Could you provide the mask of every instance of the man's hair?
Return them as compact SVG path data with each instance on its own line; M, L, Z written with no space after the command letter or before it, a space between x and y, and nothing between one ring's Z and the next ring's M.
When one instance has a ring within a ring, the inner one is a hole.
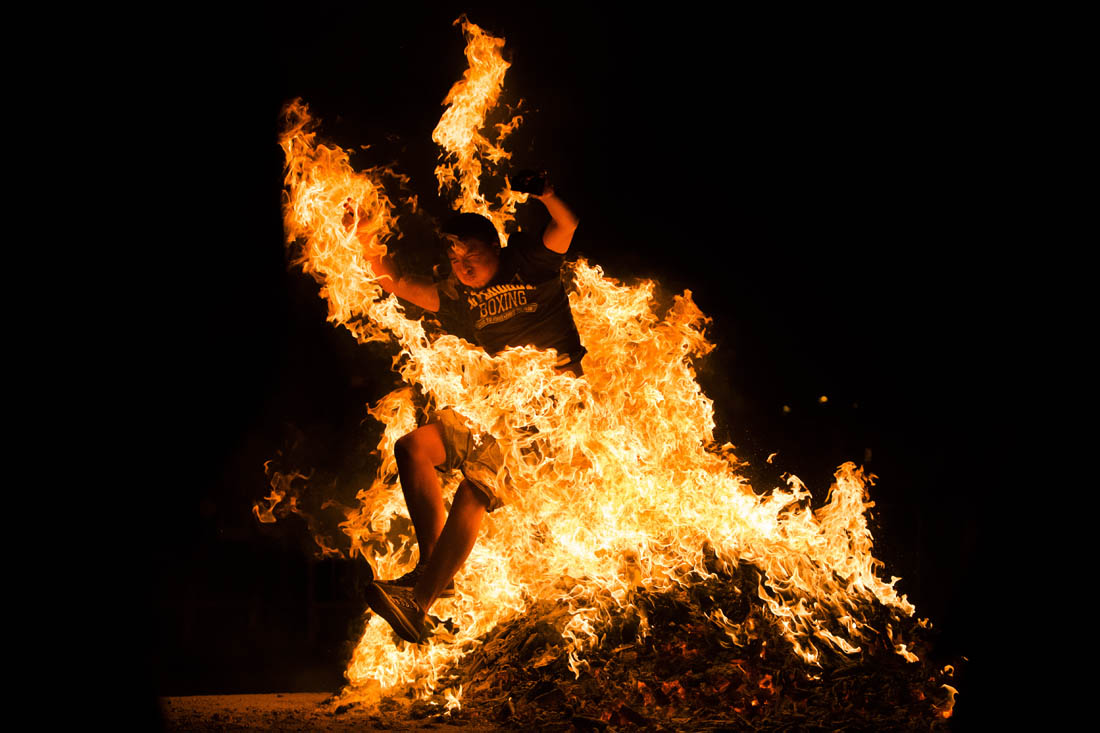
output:
M479 214L473 213L462 213L452 217L445 222L442 228L443 234L456 236L460 239L472 238L481 241L488 246L494 248L500 248L500 239L496 229L489 219Z

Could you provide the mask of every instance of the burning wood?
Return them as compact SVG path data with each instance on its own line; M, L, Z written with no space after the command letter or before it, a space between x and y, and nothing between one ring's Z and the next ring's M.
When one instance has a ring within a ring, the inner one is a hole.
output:
M361 341L389 339L401 349L395 366L409 386L383 397L369 412L384 424L379 475L345 514L351 555L369 561L383 578L410 571L416 557L392 458L395 441L417 427L413 386L498 440L519 499L494 514L456 580L457 595L431 609L449 621L448 631L421 645L399 643L379 618L370 618L347 671L343 704L374 704L398 694L413 694L429 709L484 717L489 709L512 724L558 723L598 729L609 725L705 725L722 725L769 726L810 720L869 725L951 709L943 689L930 690L913 605L879 574L866 514L871 477L849 462L840 467L826 502L812 509L810 492L793 476L786 486L756 492L741 473L733 445L715 443L713 407L695 380L693 360L714 348L705 336L708 320L686 292L664 310L656 302L653 283L622 285L584 261L575 263L569 302L586 349L583 377L556 371L554 353L511 347L494 356L455 336L434 334L382 290L372 262L392 244L398 223L380 171L355 172L344 150L319 143L308 109L297 101L288 106L282 144L287 160L286 231L298 264L321 284L331 320L349 329ZM433 137L446 151L437 174L441 191L458 187L453 208L489 214L504 239L518 195L506 186L497 207L479 194L482 174L498 175L507 155L499 143L517 120L501 123L495 143L483 134L508 67L500 58L502 43L466 20L470 70L444 101L449 105ZM261 522L277 516L285 485L256 509Z
M927 661L914 664L897 655L889 638L883 634L868 642L860 654L832 653L815 669L789 653L764 604L755 595L761 574L749 564L707 577L696 575L670 591L656 593L639 588L631 605L621 607L596 630L600 642L581 661L572 655L563 633L571 614L567 603L545 600L534 603L522 615L484 635L476 649L440 674L436 692L413 703L406 714L414 718L486 728L536 728L540 730L598 730L641 727L658 730L808 730L823 729L928 730L945 729L954 703L953 666L938 671ZM928 631L911 619L904 632L921 649ZM747 631L738 645L727 633L732 623ZM403 710L400 699L383 699L382 710Z

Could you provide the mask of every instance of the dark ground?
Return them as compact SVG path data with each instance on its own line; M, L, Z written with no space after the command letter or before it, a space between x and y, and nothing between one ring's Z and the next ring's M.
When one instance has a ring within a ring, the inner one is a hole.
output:
M309 454L346 500L372 435L363 406L392 385L385 349L362 346L324 321L325 308L310 279L286 267L279 208L282 156L276 144L280 106L300 95L322 121L322 134L348 149L370 143L357 165L396 161L431 214L445 213L435 194L433 129L444 94L464 70L462 33L450 23L463 10L514 50L504 101L523 99L526 122L513 141L516 164L546 167L582 220L573 249L619 278L655 277L670 293L689 288L713 322L717 350L700 366L700 381L716 403L720 437L737 444L758 487L789 471L823 496L835 466L852 459L881 477L874 490L876 553L937 631L937 653L969 656L975 694L992 665L984 655L981 568L985 425L1002 387L984 364L998 330L987 286L998 267L983 233L975 182L991 151L981 89L994 73L977 61L976 30L966 19L809 17L759 18L696 14L624 16L603 12L455 8L311 11L295 20L270 10L264 17L178 17L172 33L150 39L162 83L147 102L149 168L171 171L154 195L180 215L157 221L157 329L140 323L155 359L133 379L150 407L134 518L156 518L136 534L150 549L132 568L137 692L151 696L335 690L338 686L361 605L354 590L357 568L342 560L317 560L301 522L259 526L249 509L267 490L263 466L296 430L306 437ZM957 710L960 725L986 700L962 687Z
M196 732L234 730L306 730L330 733L370 733L395 730L424 730L424 721L407 717L403 721L392 716L378 716L358 708L344 709L329 703L331 696L327 693L271 693L265 694L192 696L166 698L162 702L167 729ZM508 729L496 725L490 726L452 725L433 723L431 729L446 733L457 731L476 733Z

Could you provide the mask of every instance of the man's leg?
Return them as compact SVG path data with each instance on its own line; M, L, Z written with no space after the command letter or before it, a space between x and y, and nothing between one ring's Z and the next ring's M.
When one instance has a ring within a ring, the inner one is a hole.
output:
M450 512L431 554L424 573L414 590L414 598L423 610L428 610L465 562L476 542L481 523L487 511L489 500L468 481L464 479L457 488Z
M446 462L446 454L440 425L432 423L419 428L402 437L396 442L394 451L405 501L416 532L421 564L426 563L432 556L446 519L440 479L435 467Z

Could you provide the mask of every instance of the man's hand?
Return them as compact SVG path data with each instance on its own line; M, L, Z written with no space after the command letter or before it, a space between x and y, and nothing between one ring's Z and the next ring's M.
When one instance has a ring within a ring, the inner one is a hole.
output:
M543 190L542 195L530 194L541 201L545 204L546 199L554 195L554 189L551 183L548 180L544 185Z
M526 193L537 197L544 194L547 183L548 175L546 171L537 171L530 169L525 169L520 171L516 174L515 179L511 186L513 190L522 193Z

